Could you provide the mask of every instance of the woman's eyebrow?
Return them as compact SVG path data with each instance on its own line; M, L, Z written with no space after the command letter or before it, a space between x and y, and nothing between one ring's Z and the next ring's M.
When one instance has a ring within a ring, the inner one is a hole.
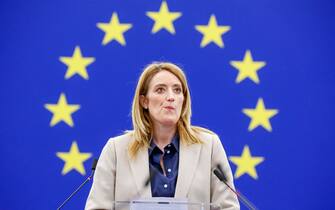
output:
M162 86L167 87L167 85L163 83L160 83L153 86L156 87L160 86L161 87Z
M162 83L158 83L160 84L155 84L154 87L166 87L169 85ZM176 83L176 84L171 85L174 87L182 87L181 84Z

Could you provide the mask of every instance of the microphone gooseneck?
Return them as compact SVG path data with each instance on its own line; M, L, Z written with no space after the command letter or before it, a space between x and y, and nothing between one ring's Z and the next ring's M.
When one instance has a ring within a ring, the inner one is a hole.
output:
M97 162L98 164L98 159L94 159L92 165L91 169L92 169L90 176L88 176L84 182L67 198L57 209L58 210L59 210L74 196L87 182L91 180L94 174L96 168Z
M237 190L234 190L228 183L227 178L221 169L220 165L218 165L216 169L213 170L213 172L219 180L225 184L239 199L248 209L253 210L257 210L256 206L241 193Z

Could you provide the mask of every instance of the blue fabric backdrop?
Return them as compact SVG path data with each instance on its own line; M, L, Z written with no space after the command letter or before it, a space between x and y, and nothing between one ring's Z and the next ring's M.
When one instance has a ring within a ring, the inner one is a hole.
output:
M192 123L211 129L219 135L226 149L235 178L236 186L261 209L331 209L333 205L332 198L334 194L334 112L335 98L334 89L334 2L329 0L268 1L264 0L204 0L190 1L176 0L160 1L74 0L42 1L2 0L0 4L1 31L0 36L0 120L1 160L0 209L54 209L88 176L93 158L97 157L109 137L121 134L125 130L132 128L130 113L131 103L138 76L145 65L153 61L166 60L180 64L187 74L191 89L193 114ZM64 209L83 209L90 187L89 183Z

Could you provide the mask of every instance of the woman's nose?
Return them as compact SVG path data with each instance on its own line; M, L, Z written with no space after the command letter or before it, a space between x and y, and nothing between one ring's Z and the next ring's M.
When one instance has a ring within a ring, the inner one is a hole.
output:
M173 90L169 90L168 92L167 90L167 100L170 101L174 101L175 100L175 96L173 92Z

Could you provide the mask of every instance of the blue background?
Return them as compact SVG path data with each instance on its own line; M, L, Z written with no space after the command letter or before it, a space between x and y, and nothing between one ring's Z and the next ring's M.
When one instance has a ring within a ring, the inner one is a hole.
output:
M73 169L65 175L60 174L65 163L56 156L56 152L69 152L72 141L76 140L81 152L89 152L98 157L103 146L109 137L117 135L132 127L130 113L131 103L138 76L145 65L156 60L167 60L180 64L187 74L191 89L193 114L192 123L209 128L219 134L229 156L240 156L244 146L248 145L253 156L262 156L266 160L256 167L258 175L257 180L246 174L235 180L236 187L241 191L261 209L331 209L333 205L334 185L334 91L335 78L334 59L334 3L329 0L285 0L277 1L255 0L199 0L195 1L167 0L170 11L183 13L174 23L176 34L172 35L165 30L152 34L153 21L144 14L148 11L158 11L162 1L99 0L17 1L2 0L0 4L1 31L0 36L0 138L1 142L0 209L54 209L86 178ZM268 62L259 72L260 84L256 84L248 79L236 84L237 71L228 63L232 60L242 60L246 49L251 49L254 60ZM60 122L54 127L49 126L52 114L44 108L44 104L56 103L62 92L66 94L69 104L81 104L81 109L73 114L74 128ZM71 56L76 45L81 47L83 56L96 58L95 62L88 66L89 81L77 75L65 81L64 77L67 67L59 61L59 56ZM248 126L251 119L242 113L242 108L254 108L259 97L264 99L266 108L279 109L279 114L271 118L272 132L259 127L249 133ZM132 23L133 27L124 34L127 43L125 47L114 41L105 46L101 45L104 33L95 26L99 22L109 22L113 12L117 12L121 23ZM210 14L215 14L219 25L230 25L232 30L223 35L224 49L212 43L200 49L202 34L195 30L194 25L207 25ZM83 209L91 184L84 187L64 209ZM84 162L87 175L93 158ZM237 168L231 163L233 174Z

